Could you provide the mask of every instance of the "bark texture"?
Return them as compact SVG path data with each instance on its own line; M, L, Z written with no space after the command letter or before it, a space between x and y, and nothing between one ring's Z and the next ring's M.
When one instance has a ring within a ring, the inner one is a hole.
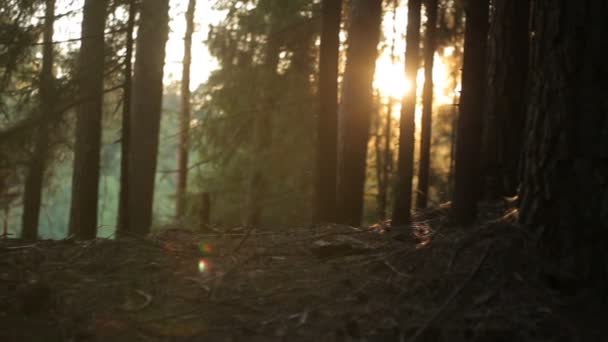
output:
M131 108L132 84L132 65L134 41L133 34L134 34L135 22L137 11L135 0L130 0L129 7L129 15L126 36L126 49L125 58L123 96L123 105L121 129L121 161L120 170L121 174L120 179L119 204L117 223L117 236L123 236L128 226L128 219L129 215L127 215L128 201L128 160Z
M22 224L22 238L26 240L36 240L38 237L38 232L39 218L41 206L43 184L49 151L49 117L52 116L54 108L54 76L53 72L54 54L53 40L55 16L55 0L45 0L45 22L43 28L42 67L40 73L40 100L38 112L40 116L40 123L34 135L34 145L26 176L24 188Z
M608 92L608 66L604 56L608 48L608 22L605 17L608 12L608 2L600 0L579 2L563 1L535 0L533 13L534 29L531 59L531 94L529 103L523 171L522 196L520 216L523 222L538 228L541 246L555 273L584 282L591 280L606 282L608 273L608 104L606 96Z
M523 129L525 124L527 92L527 82L529 55L529 32L530 0L511 1L507 0L495 0L492 7L488 59L488 81L487 106L483 144L483 170L486 182L486 197L490 199L496 199L502 196L515 196L520 182L519 171L520 160L523 144Z
M192 38L194 31L194 17L196 6L196 0L189 0L188 7L186 14L186 31L184 39L184 48L183 67L181 85L181 107L179 139L178 154L176 206L176 219L180 220L184 217L186 210L186 198L188 178L189 142L189 134L191 115L191 104L190 77L192 58Z
M426 30L424 40L424 61L425 81L423 91L423 106L421 124L421 132L420 155L418 179L418 187L416 205L417 209L423 209L427 207L429 186L429 176L431 164L430 159L432 132L433 94L434 89L433 80L433 72L435 49L435 39L437 26L438 0L426 0L425 5L427 16Z
M480 159L481 153L483 115L486 83L486 63L489 4L489 0L469 0L466 6L466 21L462 89L455 156L454 189L452 212L453 219L459 224L470 224L476 219L477 211L477 202L480 196L479 185L481 163Z
M397 179L395 191L395 200L392 217L392 225L402 225L409 224L411 220L412 196L412 187L414 170L415 126L416 94L417 85L416 78L419 65L420 49L421 0L408 0L408 21L406 33L405 72L409 80L411 85L410 89L403 98L400 121L399 149L398 156Z
M377 55L377 46L379 41L382 10L382 0L353 0L351 4L347 57L343 86L343 93L339 121L340 130L339 145L338 187L338 222L357 226L361 224L363 209L363 194L364 190L367 150L373 107L373 94L372 87Z
M157 0L155 1L145 1L140 4L141 13L137 38L136 56L132 100L132 110L130 123L128 180L129 186L127 215L129 224L126 230L133 235L144 235L150 232L152 221L152 213L159 138L159 134L163 91L163 71L165 55L165 46L168 36L168 19L169 0Z
M342 8L342 0L322 0L322 23L319 68L319 99L320 107L317 122L317 130L318 134L317 141L315 192L315 198L313 216L313 223L330 222L335 222L336 202L337 154L338 132L338 78L339 38Z
M80 104L77 109L76 122L76 133L70 216L69 232L78 239L94 239L97 234L97 220L99 185L103 102L104 60L104 35L107 4L107 0L87 0L84 5L82 28L82 40L79 59L79 70L78 77Z

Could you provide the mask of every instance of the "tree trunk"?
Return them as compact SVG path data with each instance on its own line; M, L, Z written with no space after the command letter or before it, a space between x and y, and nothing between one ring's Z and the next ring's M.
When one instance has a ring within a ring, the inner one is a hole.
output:
M150 232L152 221L152 214L159 136L160 122L162 107L163 85L163 71L165 55L165 46L168 36L168 18L169 0L157 0L155 1L145 1L140 4L141 14L137 38L136 56L133 89L128 158L129 158L128 177L128 224L127 231L132 234L141 236Z
M265 164L272 162L270 157L273 138L273 118L276 102L276 95L271 89L277 85L277 69L281 44L278 33L280 29L279 20L280 11L271 14L269 18L268 35L264 58L263 69L264 75L260 77L264 79L261 91L261 98L259 110L254 114L253 121L253 152L255 159L252 164L252 170L249 181L249 189L246 221L246 225L253 227L261 225L263 210L263 202L267 195L268 183Z
M523 127L525 123L526 99L526 85L528 69L529 43L529 23L530 1L526 0L517 1L495 0L492 7L493 11L490 29L489 49L487 110L483 144L484 170L486 181L486 196L490 199L497 199L503 196L515 196L519 185L519 162L521 154L523 137Z
M339 38L342 8L342 0L322 0L322 24L319 69L319 98L320 108L317 123L318 138L317 142L315 196L313 207L313 223L334 222L336 213L337 144L338 134L338 78Z
M535 0L533 10L534 28L531 59L531 91L529 99L523 165L520 216L523 222L538 228L542 250L551 266L546 269L557 276L576 280L587 286L596 281L605 283L608 279L608 148L608 107L606 103L608 68L604 55L608 48L608 28L606 17L608 2L602 0L586 1L584 6L578 2L564 1Z
M39 114L41 118L39 126L36 131L34 146L25 181L24 190L23 206L22 229L22 238L28 240L36 240L38 237L38 229L41 204L44 175L46 169L49 150L49 118L53 112L54 108L54 77L53 73L54 53L53 41L55 14L55 0L45 0L45 21L43 29L43 41L42 66L40 74L40 101Z
M129 7L129 14L127 26L126 41L125 65L124 74L123 99L123 106L121 132L121 149L120 182L119 203L117 225L117 235L122 237L128 228L128 216L127 212L128 202L128 160L131 108L132 84L132 64L134 41L133 37L135 26L135 22L137 11L135 0L130 0Z
M76 135L69 230L71 235L79 239L94 239L97 234L97 215L99 184L103 102L104 62L104 35L107 4L106 0L87 0L84 5L82 28L82 42L79 59L79 97L81 102L77 110Z
M191 114L190 72L192 59L192 38L194 31L194 19L196 4L196 0L189 0L188 7L186 14L186 31L184 39L184 47L183 68L181 86L181 109L178 155L176 206L176 219L179 221L183 219L186 211L186 199L188 175L189 133Z
M203 192L200 196L201 201L199 215L200 227L202 231L206 230L210 227L211 205L211 196L209 192Z
M405 61L405 73L412 85L410 91L403 97L400 121L399 152L398 158L397 179L395 194L395 202L393 210L392 221L392 225L404 225L410 223L411 219L412 191L412 186L414 166L415 124L415 116L417 83L416 81L419 64L421 8L421 0L408 0L408 16Z
M430 158L432 131L433 97L434 86L433 83L433 70L435 50L435 39L437 24L438 0L427 0L425 4L427 15L427 21L424 45L424 55L425 81L423 91L423 107L421 123L421 134L420 155L418 179L418 187L416 205L417 209L424 209L427 207L429 186Z
M461 100L458 124L455 161L454 190L452 213L454 221L458 224L470 224L476 219L477 211L477 204L480 194L479 188L481 147L482 139L482 127L485 91L486 85L486 59L488 24L489 0L469 0L466 6L466 21Z
M353 0L351 6L351 21L349 31L347 57L343 86L343 94L340 112L340 132L338 178L338 222L357 226L361 224L363 209L363 199L368 141L373 107L373 94L372 87L377 55L377 47L380 36L380 28L382 12L382 0Z

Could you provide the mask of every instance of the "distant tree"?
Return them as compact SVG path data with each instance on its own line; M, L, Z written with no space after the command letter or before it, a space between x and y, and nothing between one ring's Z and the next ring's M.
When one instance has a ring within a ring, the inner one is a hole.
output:
M130 234L143 235L149 233L152 222L152 211L159 139L160 120L162 107L163 85L163 71L165 55L165 46L168 36L169 10L169 0L158 0L154 1L143 1L140 5L140 17L137 41L132 100L132 110L130 123L128 160L128 226L126 230Z
M431 150L433 107L433 93L434 89L433 80L433 73L434 59L436 48L436 37L438 6L438 0L426 0L425 5L427 17L426 30L424 40L424 63L425 81L423 91L423 106L421 124L420 158L418 172L418 186L416 204L417 209L423 209L427 207L429 188L429 176L431 164L431 158L430 154Z
M367 147L370 129L372 112L374 107L372 86L377 56L377 47L380 36L380 28L382 13L382 0L351 0L350 25L348 32L348 42L347 59L344 77L342 101L340 111L340 129L338 179L338 222L358 226L361 222L363 210L363 194L366 170Z
M189 132L191 117L190 71L192 60L192 38L195 27L194 18L196 6L196 0L189 0L186 15L186 30L184 38L184 48L183 67L181 85L181 109L178 154L176 206L176 220L182 220L185 214L186 208L186 198L188 177L189 143Z
M270 8L267 25L267 41L263 51L263 71L265 75L264 82L268 87L262 87L259 92L260 96L253 121L253 151L256 156L253 160L252 169L249 178L247 203L246 224L250 226L257 226L261 224L264 207L263 202L267 195L269 184L268 178L264 171L265 165L271 158L271 146L273 142L273 124L274 118L270 109L276 105L276 95L272 90L272 84L276 84L281 42L277 34L280 29L280 15L282 7L288 6L288 4L275 5L274 8Z
M486 60L488 25L489 0L469 0L466 5L466 21L461 100L456 145L454 179L454 191L452 205L452 217L457 224L468 224L476 220L477 204L480 194L480 187L478 183L480 178L482 131L483 112L486 84Z
M395 202L393 210L392 221L392 225L402 225L410 223L411 219L412 193L412 186L414 167L415 125L415 117L417 84L416 80L419 64L420 46L421 4L422 0L408 0L408 20L406 34L405 71L411 85L410 89L403 98L400 121L399 150L397 172L397 181L395 191Z
M530 0L524 0L518 1L494 0L492 7L488 56L488 88L483 145L483 170L487 183L485 187L487 198L495 199L501 196L515 196L520 182L519 171L519 163L522 150L526 111L528 63L529 59L529 34Z
M377 216L380 221L386 220L389 203L389 192L392 187L392 178L394 166L393 115L393 110L396 99L392 96L388 96L384 112L381 109L376 116L377 120L376 131L374 142L376 153L376 176L378 188L377 195ZM392 0L392 20L393 24L392 31L392 38L390 44L390 54L391 62L395 62L397 56L395 51L397 42L397 17L399 6L399 0ZM381 120L383 112L385 120Z
M74 169L72 181L72 191L69 228L71 234L80 239L92 239L96 237L97 231L97 215L99 187L101 139L102 127L104 68L104 34L108 0L87 0L84 4L82 27L82 42L78 65L78 88L80 103L77 109L76 118L76 139L74 147Z
M313 208L313 222L335 222L336 208L337 148L338 138L338 64L340 43L339 38L342 8L342 0L322 0L322 23L319 68L319 116L317 120L317 136L315 194Z
M134 34L137 11L136 0L129 0L128 5L128 18L126 32L125 46L124 77L123 91L122 98L123 102L121 122L121 152L120 175L120 182L119 199L117 221L117 235L120 236L128 230L128 221L129 215L127 214L128 206L128 164L129 160L128 155L129 151L131 110L132 83L133 63Z
M211 192L213 201L213 220L237 224L259 222L263 224L310 223L312 215L315 151L311 138L317 130L315 115L318 111L317 78L318 47L315 43L318 38L320 17L318 5L312 0L292 0L288 1L260 0L254 8L233 5L248 1L224 2L217 5L228 12L225 19L210 28L208 44L211 55L218 60L220 67L211 74L200 95L204 97L202 125L192 130L194 149L207 164L203 167L204 192Z
M23 198L22 238L28 240L34 240L38 238L38 228L43 185L49 150L49 118L53 116L55 104L53 64L54 64L54 51L53 40L55 16L55 0L45 0L45 13L43 29L42 62L40 73L38 116L40 116L39 123L34 135L34 144L26 174Z
M531 89L528 105L521 192L520 219L536 229L541 249L548 262L545 270L559 285L561 280L574 281L585 287L602 286L604 296L608 277L608 149L608 109L606 103L608 67L605 56L608 47L606 17L608 2L601 0L586 1L584 6L577 2L563 1L535 0L533 11L533 28L530 75Z

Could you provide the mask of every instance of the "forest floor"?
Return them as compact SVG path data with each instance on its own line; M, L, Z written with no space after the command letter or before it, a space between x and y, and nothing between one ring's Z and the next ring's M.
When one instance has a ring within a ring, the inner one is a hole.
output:
M75 241L41 241L31 245L18 240L0 240L0 341L387 341L431 342L488 341L607 341L605 311L589 296L567 296L550 289L537 279L538 259L534 253L533 238L514 222L516 213L500 205L485 208L483 217L473 227L457 228L448 223L445 207L416 214L414 229L400 229L377 225L364 229L341 226L325 226L268 230L240 228L215 230L206 234L171 228L142 239Z

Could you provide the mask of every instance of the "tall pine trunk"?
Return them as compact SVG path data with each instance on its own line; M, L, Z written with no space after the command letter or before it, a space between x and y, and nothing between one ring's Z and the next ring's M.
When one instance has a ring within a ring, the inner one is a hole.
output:
M489 4L489 0L469 0L466 6L466 21L461 101L456 145L454 179L454 189L452 215L455 222L459 224L470 224L476 219L477 211L477 202L480 196L479 185L481 160L482 127L486 81L486 60Z
M495 0L492 7L493 11L491 20L489 46L487 111L485 121L483 148L484 171L486 180L486 196L490 199L496 199L502 196L515 196L519 185L519 168L523 137L523 127L525 123L527 78L529 55L529 30L530 0L517 1Z
M53 39L55 16L55 0L45 0L45 20L43 28L42 65L40 73L40 95L38 113L41 117L39 127L36 129L32 154L29 163L24 188L22 228L22 238L28 240L36 240L38 236L39 217L40 213L44 178L44 174L46 170L49 151L49 133L50 125L49 118L53 112L54 108L54 77L53 73L54 53Z
M403 97L400 121L399 152L398 157L397 180L395 192L395 202L393 210L392 221L392 225L404 225L410 223L411 219L412 193L412 187L414 167L415 123L415 118L417 83L416 81L419 64L420 46L421 0L408 0L408 20L406 34L405 71L406 75L410 81L411 87L407 94Z
M313 217L313 223L334 222L336 213L337 142L338 138L338 80L339 38L342 8L342 0L322 0L322 24L319 69L319 100L320 106L317 124L317 140L315 191Z
M252 164L252 170L250 176L247 202L246 225L253 227L259 226L262 222L264 207L264 202L268 194L269 183L265 164L272 162L271 153L273 138L273 116L275 112L276 96L272 89L277 86L277 69L281 44L279 33L281 29L280 22L281 8L277 8L269 17L267 40L262 71L265 74L260 76L263 80L258 110L254 112L253 123L253 152L255 159Z
M363 212L363 198L365 179L367 151L373 107L373 94L372 87L377 55L377 47L380 36L380 28L382 12L382 0L351 0L351 21L348 34L348 42L347 59L344 78L342 102L340 110L340 129L338 179L338 222L359 227Z
M178 154L176 208L176 220L182 220L186 211L186 199L188 176L189 144L189 134L191 115L191 105L190 76L192 57L192 38L194 31L194 18L196 6L196 0L189 0L188 7L186 14L186 30L184 40L184 47L183 68L181 84L181 107L179 139Z
M129 12L126 36L126 46L124 74L123 96L122 97L123 103L121 123L121 153L120 176L120 186L117 225L117 235L122 236L126 231L128 226L128 217L127 213L128 203L128 159L130 126L132 86L132 65L134 41L133 37L137 10L135 0L130 0L129 5Z
M155 178L156 172L163 90L163 71L165 55L165 46L168 36L168 18L169 0L156 0L154 1L145 1L140 4L141 12L137 37L136 58L135 64L132 100L132 110L130 124L128 160L128 206L127 210L128 220L127 232L140 236L149 233L151 228Z
M78 78L80 103L77 109L76 121L76 135L74 161L74 169L72 183L72 192L69 227L70 233L79 239L94 239L97 234L97 216L99 185L103 102L104 63L104 36L107 0L87 0L84 5L82 28L82 42L79 59Z
M533 13L534 31L531 53L531 93L529 99L524 153L520 216L523 222L536 227L542 249L550 265L545 271L557 278L579 281L583 285L588 286L595 282L606 284L608 276L608 109L606 98L608 91L608 67L604 55L608 48L608 24L606 17L608 2L601 0L586 1L583 7L579 2L563 1L535 0Z
M424 61L425 81L423 91L423 106L421 124L421 132L420 155L418 178L418 187L416 203L416 208L421 209L426 208L428 203L429 181L429 176L431 164L430 155L431 150L432 128L433 100L433 93L434 89L433 80L433 72L435 49L435 39L437 24L438 0L427 0L425 5L427 16L427 22L424 43Z

